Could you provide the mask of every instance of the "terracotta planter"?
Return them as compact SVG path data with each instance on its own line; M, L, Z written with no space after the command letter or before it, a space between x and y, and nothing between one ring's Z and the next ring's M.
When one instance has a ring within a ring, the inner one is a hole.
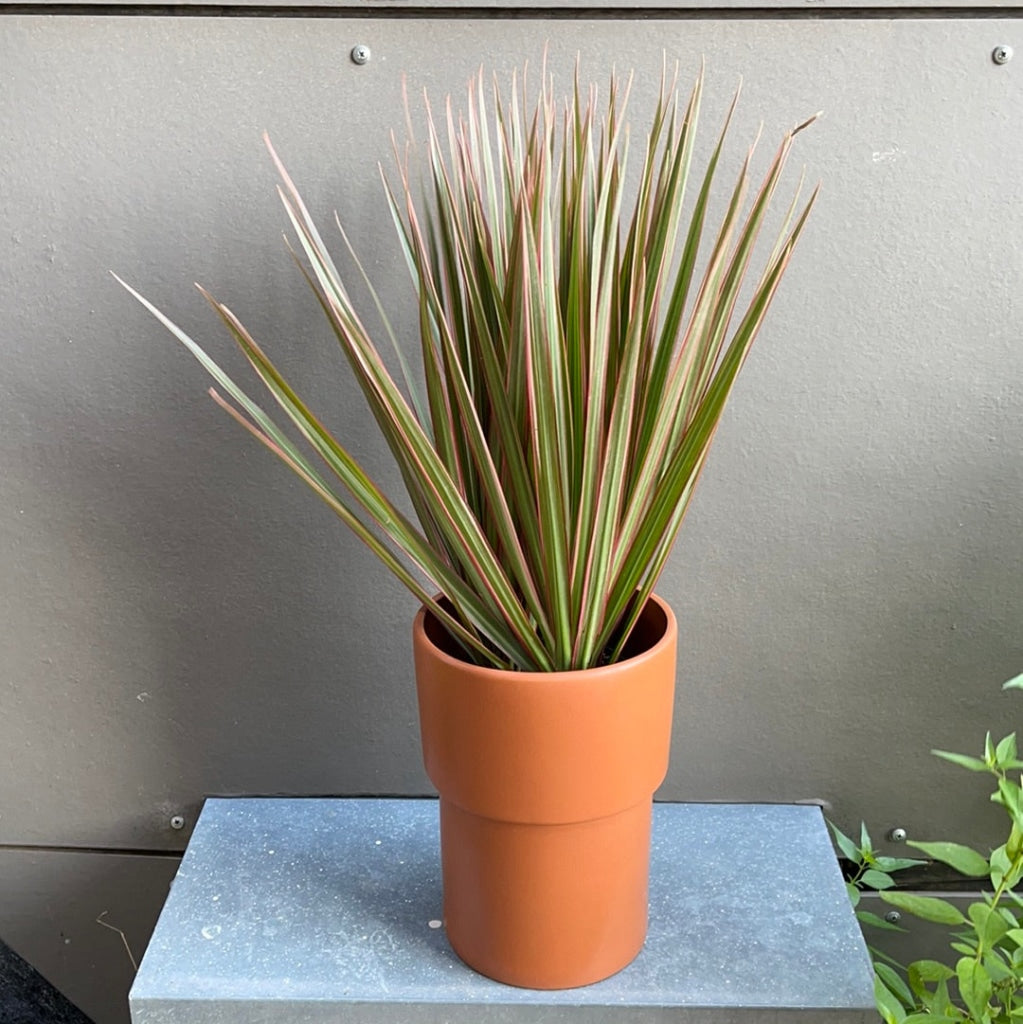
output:
M432 616L421 610L414 623L414 649L425 767L440 796L445 928L453 949L470 967L499 981L529 988L571 988L604 979L627 965L640 951L646 934L651 800L667 769L675 673L676 623L669 606L651 597L630 642L631 656L613 665L584 671L549 673L508 672L474 666L460 660L450 639Z

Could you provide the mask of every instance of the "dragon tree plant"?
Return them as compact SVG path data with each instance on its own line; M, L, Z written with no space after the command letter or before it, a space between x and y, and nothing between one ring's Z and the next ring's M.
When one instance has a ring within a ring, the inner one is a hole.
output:
M407 149L396 148L397 182L384 188L417 297L423 384L416 386L376 292L368 285L402 369L392 376L283 163L269 147L281 179L279 191L300 246L292 253L349 361L404 481L418 524L400 510L292 389L260 345L227 306L203 292L304 444L297 443L187 335L138 293L131 291L196 357L220 387L210 395L301 478L445 626L474 662L501 667L555 672L616 661L669 556L730 391L784 274L817 192L801 207L798 186L773 246L756 247L794 137L812 118L785 134L757 189L751 187L752 146L722 203L721 219L708 228L713 187L735 101L700 179L689 186L703 75L683 103L675 79L663 82L632 190L626 188L628 86L612 77L606 102L579 86L560 104L547 73L534 103L514 78L508 101L479 75L470 83L466 111L456 117L449 102L440 127L427 106L424 189L416 187Z

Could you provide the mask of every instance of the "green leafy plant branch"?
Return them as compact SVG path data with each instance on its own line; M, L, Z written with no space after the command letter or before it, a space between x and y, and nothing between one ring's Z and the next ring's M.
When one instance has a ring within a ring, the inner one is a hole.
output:
M925 862L904 858L883 857L875 852L867 828L862 825L859 844L830 824L839 851L854 867L846 886L859 919L868 928L902 931L897 925L859 907L862 890L878 890L881 899L899 911L950 928L950 964L928 959L917 960L904 967L875 947L868 946L874 959L876 1005L885 1024L1018 1024L1023 1021L1023 898L1013 890L1023 878L1023 790L1018 779L1023 763L1018 754L1016 734L1011 733L996 744L987 733L982 758L935 749L933 754L970 771L989 774L997 784L989 799L1003 808L1010 822L1007 840L987 856L959 843L908 841L907 845L967 877L988 880L992 889L967 907L965 916L954 904L941 898L896 891L894 873ZM1005 683L1004 689L1023 689L1023 674Z

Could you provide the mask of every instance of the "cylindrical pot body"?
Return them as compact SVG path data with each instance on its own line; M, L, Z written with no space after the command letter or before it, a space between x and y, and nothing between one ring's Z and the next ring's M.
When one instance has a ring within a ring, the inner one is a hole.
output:
M589 670L545 673L504 671L468 664L435 618L422 608L414 623L414 649L424 764L440 795L445 928L454 951L478 972L508 984L539 989L572 988L604 979L627 965L639 953L646 935L652 794L666 774L674 697L676 625L671 609L654 595L642 613L622 662Z

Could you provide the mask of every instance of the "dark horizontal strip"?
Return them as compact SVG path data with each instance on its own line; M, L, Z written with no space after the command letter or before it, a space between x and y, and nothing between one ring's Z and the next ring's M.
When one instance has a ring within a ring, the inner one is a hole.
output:
M479 19L580 19L603 20L625 19L694 20L813 20L969 20L1019 17L1023 12L1023 2L1000 6L974 6L826 7L712 7L632 6L613 0L602 6L550 6L474 6L454 2L425 5L407 5L403 2L348 5L347 0L332 4L263 4L247 2L216 4L18 2L10 3L0 0L0 15L180 17L399 19L421 18L458 20Z
M898 890L915 891L953 892L959 893L981 887L983 880L964 876L952 868L937 862L929 861L920 865L896 871L892 875ZM858 867L844 858L839 858L839 863L845 878L849 880L856 875ZM867 889L864 892L873 893L873 890ZM908 854L914 853L909 849Z
M7 852L38 853L67 853L108 854L181 859L183 851L167 850L148 848L131 848L41 844L6 844L0 843L0 853Z
M184 850L169 850L157 848L138 848L38 843L34 844L0 842L0 853L5 851L110 854L119 854L135 856L151 856L181 859ZM318 800L325 799L370 799L437 800L436 795L424 794L415 795L390 793L320 794L312 796L298 796L275 793L260 794L208 794L209 799L227 799L236 800L277 798ZM191 828L175 834L185 839L190 835Z

